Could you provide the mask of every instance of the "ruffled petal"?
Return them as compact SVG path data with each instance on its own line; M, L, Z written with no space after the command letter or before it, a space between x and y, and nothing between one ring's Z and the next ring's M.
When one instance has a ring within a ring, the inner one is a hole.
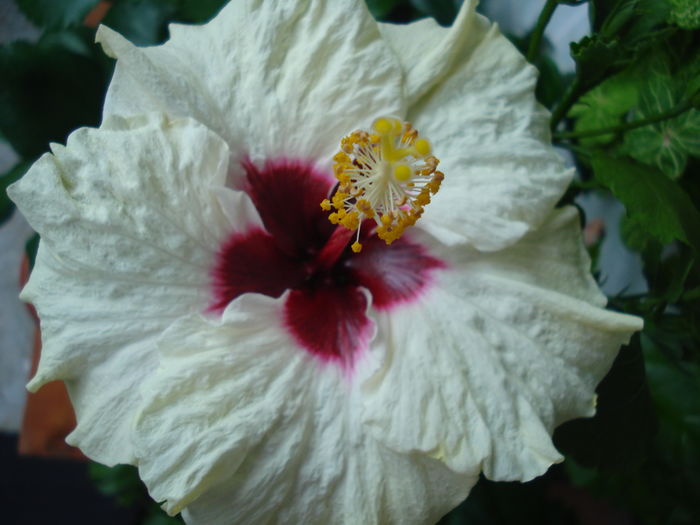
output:
M143 386L144 407L135 424L139 470L153 498L163 503L169 513L181 511L190 525L274 523L432 523L465 497L476 478L455 474L434 460L391 452L365 435L359 417L355 383L344 376L340 368L323 364L293 342L281 323L284 300L249 293L235 300L217 320L198 315L180 320L164 333L158 345L160 364L157 373ZM375 365L367 355L363 373Z
M429 17L406 24L380 23L379 28L382 35L394 52L405 74L404 93L407 104L412 105L441 80L460 63L464 61L478 45L483 37L483 29L476 24L476 0L465 0L452 26L448 28L440 26L435 19Z
M607 372L618 350L641 325L641 319L600 309L604 301L588 271L590 261L582 245L576 210L569 208L555 211L543 228L498 254L484 254L472 249L451 250L452 257L444 254L451 269L440 272L437 283L419 300L380 317L378 337L387 345L387 357L382 369L364 385L365 417L378 439L400 452L422 452L439 459L458 472L474 474L483 469L486 476L496 480L528 480L543 473L553 463L562 459L549 438L555 426L566 420L595 414L595 387Z
M236 159L241 160L248 156L255 162L272 157L288 156L294 158L330 159L341 137L353 128L365 126L381 113L405 114L401 85L401 69L381 38L376 24L360 0L331 4L324 0L263 2L252 0L231 1L206 27L170 25L170 41L159 47L137 48L116 33L103 26L98 30L97 39L109 55L119 59L107 97L104 114L133 114L154 110L195 118L215 131L228 142Z
M177 317L206 307L209 294L209 269L220 240L230 231L242 225L232 224L221 208L219 198L240 203L247 195L215 187L224 183L229 155L226 144L206 128L189 120L171 121L155 116L129 120L114 119L107 123L107 129L80 129L70 136L66 147L53 145L54 155L46 154L8 192L41 238L36 265L22 297L36 305L41 321L43 348L38 370L28 387L34 391L50 380L65 379L80 423L68 440L94 459L109 464L133 461L128 433L138 399L138 385L155 366L154 340ZM251 206L243 206L232 214L241 217ZM260 220L251 215L250 224Z
M482 250L491 251L505 247L540 225L565 190L573 175L550 145L547 111L536 102L534 94L537 72L495 26L473 11L476 2L466 0L452 28L442 28L432 22L422 21L404 26L383 26L382 33L399 58L406 76L405 84L410 104L408 118L422 134L432 141L435 154L441 161L440 168L445 174L444 184L421 220L424 227L445 244L468 243Z

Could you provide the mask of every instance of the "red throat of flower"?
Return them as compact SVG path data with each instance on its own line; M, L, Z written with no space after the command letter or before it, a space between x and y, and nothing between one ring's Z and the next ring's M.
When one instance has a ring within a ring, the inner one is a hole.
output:
M325 211L319 207L334 186L333 179L318 172L311 164L296 160L282 159L267 162L261 169L249 161L243 164L247 176L245 188L261 217L264 228L254 227L243 233L235 233L221 246L211 273L213 296L209 311L220 312L237 297L245 293L258 293L280 298L286 291L282 322L292 337L302 348L323 361L336 363L351 370L362 351L366 349L373 332L373 324L367 315L370 299L375 310L389 310L403 303L417 299L430 283L432 271L445 266L443 262L429 255L423 247L401 236L390 245L378 235L379 228L373 220L365 220L360 230L331 224ZM356 253L351 242L362 242L362 252Z

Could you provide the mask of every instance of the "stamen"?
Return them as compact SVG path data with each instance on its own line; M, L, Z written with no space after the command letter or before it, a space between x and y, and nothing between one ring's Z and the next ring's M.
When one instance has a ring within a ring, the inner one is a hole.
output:
M439 190L444 174L437 171L438 159L431 155L431 146L428 140L420 136L410 123L393 118L379 118L374 122L372 132L361 130L355 131L341 140L341 151L334 156L334 173L339 182L338 189L332 197L321 202L321 208L326 211L336 210L329 214L330 223L341 225L350 230L359 230L364 219L373 219L377 226L377 235L389 245L397 239L422 216L424 207ZM359 252L363 246L357 241L350 247L355 253Z

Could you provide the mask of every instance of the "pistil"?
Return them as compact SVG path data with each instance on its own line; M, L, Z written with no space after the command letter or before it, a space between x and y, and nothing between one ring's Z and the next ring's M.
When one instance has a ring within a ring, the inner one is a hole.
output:
M421 217L424 208L439 189L444 176L437 168L439 160L431 154L431 145L425 138L421 138L411 124L392 118L380 118L373 123L373 133L362 130L355 131L341 140L341 151L334 156L334 173L340 184L332 197L321 202L322 209L330 212L329 221L357 234L351 249L358 253L363 248L359 241L362 222L366 219L372 219L377 225L377 236L389 244L400 238L406 228L414 224Z

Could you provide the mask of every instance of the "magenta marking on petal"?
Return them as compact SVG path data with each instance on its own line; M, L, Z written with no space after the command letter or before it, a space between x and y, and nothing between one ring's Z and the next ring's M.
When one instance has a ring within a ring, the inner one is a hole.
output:
M213 293L213 300L209 309L213 311L222 311L230 302L243 293L254 292L278 298L285 290L299 286L306 276L305 269L297 260L292 259L281 250L271 235L264 231L256 228L247 232L231 236L222 246L217 255L215 264L211 273Z
M302 257L314 254L321 249L332 233L334 228L328 220L327 215L320 207L321 201L327 197L334 184L333 178L316 170L312 164L299 160L281 158L266 162L261 170L249 160L242 163L247 175L247 183L244 189L250 196L259 213L266 230L272 235L282 250L291 256Z
M320 209L320 202L327 197L333 185L333 179L316 171L311 163L283 159L266 162L262 169L247 161L243 165L247 175L245 191L249 193L262 219L264 230L257 227L243 233L235 233L222 244L211 273L213 296L209 310L220 312L234 299L243 293L260 293L277 298L289 289L283 308L283 325L301 347L324 362L339 364L349 374L373 335L374 323L366 314L370 301L366 290L370 291L372 306L383 311L418 298L430 285L435 270L447 267L444 263L428 254L422 246L403 237L388 246L375 235L376 224L370 220L364 220L361 230L362 251L355 255L348 246L356 233L340 227L336 228L328 221L328 213Z
M360 253L347 258L346 263L352 276L352 281L367 288L372 295L373 307L382 310L388 310L395 306L417 299L431 284L434 270L447 268L444 262L428 254L424 247L407 239L405 235L389 245L375 236L362 240L363 247Z
M284 306L284 321L287 328L299 345L325 362L336 362L347 370L351 370L356 360L368 344L373 332L373 323L366 315L368 300L364 292L358 287L351 285L324 286L290 291Z

